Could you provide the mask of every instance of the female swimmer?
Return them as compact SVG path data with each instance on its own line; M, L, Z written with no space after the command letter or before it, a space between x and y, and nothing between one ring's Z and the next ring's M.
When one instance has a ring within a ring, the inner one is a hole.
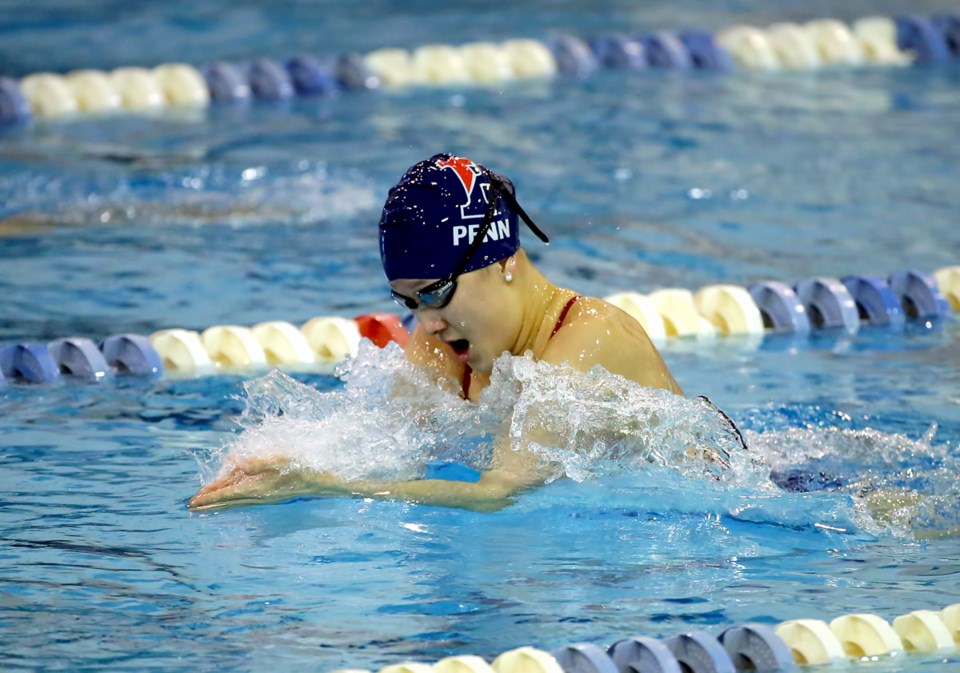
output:
M521 218L540 239L548 240L518 204L511 181L464 157L438 154L412 166L389 192L379 223L381 260L395 300L415 314L418 323L405 350L408 360L433 370L465 399L476 401L489 382L494 361L505 352L557 364L567 364L585 373L597 365L644 386L683 393L638 321L606 302L559 287L543 277L520 246L518 225ZM481 509L497 509L508 503L511 496L549 480L553 474L530 452L512 449L505 441L496 446L490 467L476 483L428 479L390 483L346 482L332 474L293 469L282 456L225 465L223 477L204 487L188 502L192 509L253 502L274 502L302 494L351 495Z

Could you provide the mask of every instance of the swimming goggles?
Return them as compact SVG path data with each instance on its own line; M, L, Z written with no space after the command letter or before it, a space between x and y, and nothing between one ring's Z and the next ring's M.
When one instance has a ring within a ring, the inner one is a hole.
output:
M548 237L530 218L516 200L512 184L500 176L484 168L483 173L490 179L491 193L483 222L461 261L453 271L445 277L417 291L415 299L391 290L391 296L399 304L412 311L424 309L441 309L449 304L457 287L457 280L481 245L492 223L496 208L501 196L505 198L509 205L544 243L549 243Z

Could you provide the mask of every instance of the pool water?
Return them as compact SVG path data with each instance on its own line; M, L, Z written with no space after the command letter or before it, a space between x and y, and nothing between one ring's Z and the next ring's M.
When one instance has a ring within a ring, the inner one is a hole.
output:
M751 471L717 481L654 464L613 469L601 459L493 514L351 499L302 499L284 504L190 515L184 505L223 454L254 428L245 390L265 390L264 372L0 387L0 667L4 670L329 670L346 666L372 669L409 659L430 662L452 653L486 656L526 644L548 649L580 640L606 645L629 635L670 636L687 630L870 611L886 618L960 602L960 322L952 317L896 331L865 327L859 333L667 342L662 354L688 395L707 394L740 425L753 452L781 471L826 472L838 487L806 493L782 492ZM658 289L917 269L932 271L960 260L957 138L960 134L960 65L921 68L733 75L600 72L588 78L475 89L379 92L151 116L33 123L0 131L0 343L231 324L396 310L380 274L375 223L386 191L409 164L441 150L462 153L512 177L526 211L552 236L549 248L528 236L524 242L548 278L588 294ZM896 13L895 3L826 3L692 2L638 9L634 3L515 3L502 12L480 2L437 10L433 4L288 2L267 10L254 3L205 3L189 22L181 14L197 3L84 4L16 1L0 25L2 62L10 75L58 69L354 50L572 32L580 36L636 30ZM323 407L351 392L328 368L293 372L287 388ZM870 671L960 671L960 653L871 662ZM340 429L361 446L375 419ZM367 353L363 362L389 366L390 354ZM943 3L920 2L910 11L935 13ZM885 495L871 510L863 493Z

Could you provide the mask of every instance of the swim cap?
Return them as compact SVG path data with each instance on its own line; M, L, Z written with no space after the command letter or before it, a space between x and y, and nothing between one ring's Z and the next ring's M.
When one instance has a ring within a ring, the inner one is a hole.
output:
M462 274L490 265L511 255L519 248L518 210L522 212L512 195L513 183L466 158L442 152L412 166L389 192L379 223L381 260L388 279L438 279L447 277L463 265ZM491 198L495 198L490 226L483 240L464 265L464 258L487 214Z

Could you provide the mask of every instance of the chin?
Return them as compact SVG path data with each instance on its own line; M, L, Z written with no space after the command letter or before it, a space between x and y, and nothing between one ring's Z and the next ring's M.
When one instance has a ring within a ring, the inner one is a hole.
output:
M492 360L482 356L470 358L468 363L475 372L486 374L490 374L492 371Z

